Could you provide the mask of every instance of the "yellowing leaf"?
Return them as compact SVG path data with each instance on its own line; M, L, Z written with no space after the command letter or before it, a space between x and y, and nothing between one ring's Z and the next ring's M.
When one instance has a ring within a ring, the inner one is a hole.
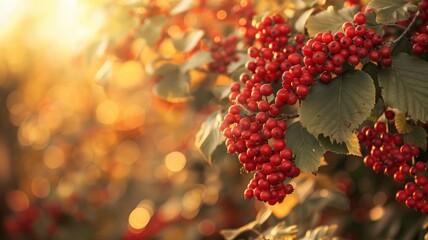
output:
M298 204L299 204L300 200L297 193L295 192L294 192L291 194L286 196L286 197L283 202L272 206L267 204L266 205L272 212L277 218L283 218L287 216L293 208L295 206Z
M403 134L405 133L409 133L413 130L413 126L407 122L405 114L401 112L396 112L395 119L395 125L398 131L398 132Z

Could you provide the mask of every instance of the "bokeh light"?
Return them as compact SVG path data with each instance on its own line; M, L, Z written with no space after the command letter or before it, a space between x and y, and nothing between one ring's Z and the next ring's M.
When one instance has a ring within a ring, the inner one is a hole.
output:
M165 164L168 169L169 170L173 172L178 172L182 170L185 167L186 163L186 157L183 153L176 151L169 153L165 158Z
M138 207L131 212L129 216L129 225L133 228L138 230L143 228L147 225L150 220L150 216L151 218L149 211L143 207Z

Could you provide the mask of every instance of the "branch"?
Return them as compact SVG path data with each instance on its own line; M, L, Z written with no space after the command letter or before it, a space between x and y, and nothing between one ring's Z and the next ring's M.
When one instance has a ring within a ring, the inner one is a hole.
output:
M398 43L410 30L415 23L417 19L420 14L420 12L419 8L411 22L409 24L404 30L400 36L388 44L392 45L392 47L396 47L394 46L398 44Z

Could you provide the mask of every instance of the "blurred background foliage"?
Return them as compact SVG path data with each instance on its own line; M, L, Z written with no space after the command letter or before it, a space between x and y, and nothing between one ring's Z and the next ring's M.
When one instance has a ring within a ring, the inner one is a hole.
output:
M244 200L242 193L250 176L240 172L239 162L219 148L213 164L209 166L194 144L201 123L211 114L226 104L227 89L234 76L209 72L204 64L212 60L206 53L212 39L233 33L240 36L239 20L233 9L247 7L248 1L93 0L89 1L71 0L0 0L0 189L1 239L220 239L253 238L278 239L317 239L334 235L349 239L410 239L423 236L421 229L424 219L419 215L396 204L393 195L397 187L394 183L365 169L360 158L331 154L317 176L304 175L293 181L298 190L281 204L267 209L260 202ZM258 17L275 12L294 14L312 4L324 5L326 1L287 1L259 0L252 5ZM239 45L241 59L232 68L236 69L245 62L245 45ZM341 8L344 2L330 1Z

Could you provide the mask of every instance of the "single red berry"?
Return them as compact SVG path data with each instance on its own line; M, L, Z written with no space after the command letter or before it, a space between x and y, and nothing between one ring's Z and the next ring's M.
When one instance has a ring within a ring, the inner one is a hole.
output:
M337 41L331 41L328 45L328 50L332 53L338 53L341 49L340 43Z
M244 198L249 199L253 198L254 196L253 190L251 189L246 189L244 193Z
M294 187L290 184L286 184L284 187L284 190L286 194L290 194L294 191Z
M360 63L359 59L357 55L351 55L350 57L349 55L348 62L349 64L355 66L359 64Z
M397 201L403 203L407 200L409 196L408 195L404 190L401 190L396 193L396 197Z
M288 60L292 65L296 65L300 63L301 63L302 59L302 58L299 54L295 53L293 53L288 56Z
M296 93L300 96L305 97L307 96L309 92L309 88L307 86L303 85L299 85L296 89Z
M312 57L312 61L317 64L323 64L326 58L326 56L324 52L318 51L314 53Z
M382 58L381 61L382 66L386 67L390 67L392 64L392 58L390 57L388 58Z
M366 34L366 28L362 25L360 25L356 27L355 30L355 35L358 36L365 36Z
M344 22L346 23L343 23L342 28L343 32L344 30L345 32L348 27L352 27L353 26L352 23L348 22Z
M269 191L265 190L263 191L261 191L260 196L261 197L259 197L261 201L269 201L271 198L271 193Z
M354 17L354 19L353 19L356 24L361 25L365 23L366 21L366 17L364 13L358 12L360 13L357 13Z
M379 51L382 57L385 58L389 58L391 55L391 51L390 47L386 46L382 46L380 49L380 51Z
M415 192L417 188L417 185L416 184L412 182L408 182L405 186L405 192L410 195L411 193L412 195L414 191Z
M324 71L320 76L320 79L322 82L327 84L328 83L332 80L332 76L331 73L327 72Z
M425 50L422 46L417 43L415 44L414 44L412 48L412 52L417 55L423 54L425 51Z
M331 32L324 32L322 35L322 42L328 44L332 41L333 41L333 36Z
M369 59L372 61L376 62L380 59L380 55L378 51L379 50L374 49L370 51L369 55Z
M422 47L427 47L428 45L428 34L423 33L421 34L417 37L417 44Z
M266 96L268 96L272 94L273 93L273 89L272 85L268 84L264 84L260 87L260 91L261 95Z

